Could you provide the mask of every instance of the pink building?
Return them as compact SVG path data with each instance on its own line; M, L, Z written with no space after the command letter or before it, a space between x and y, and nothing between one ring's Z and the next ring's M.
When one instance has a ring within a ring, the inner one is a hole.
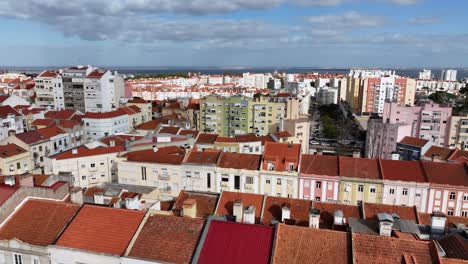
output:
M468 217L468 179L466 169L467 163L451 163L429 162L422 162L429 184L429 189L427 213L440 212L447 214L449 216L457 216Z
M411 126L411 135L403 135L406 136L411 136L429 140L435 145L445 147L448 145L450 128L449 123L451 117L452 109L451 107L443 107L435 103L430 102L417 106L407 107L409 106L400 106L396 103L387 103L386 101L383 114L383 122L393 124L407 124Z
M334 156L310 155L302 155L299 178L299 198L318 201L337 201L339 192L339 181L340 183L338 157Z

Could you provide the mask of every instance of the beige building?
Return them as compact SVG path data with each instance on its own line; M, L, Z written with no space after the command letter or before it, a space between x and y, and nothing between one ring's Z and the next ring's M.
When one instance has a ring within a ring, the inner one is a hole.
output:
M22 148L15 144L8 144L0 146L0 175L15 175L22 174L28 172L32 168L31 163L30 153L26 150Z
M280 122L286 115L286 104L282 102L278 102L271 100L268 97L262 96L255 98L249 102L249 110L252 114L251 116L251 120L249 123L249 127L253 130L249 132L259 135L266 135L266 134L279 132L279 128Z
M148 122L148 121L152 120L152 104L140 98L133 98L127 102L126 106L131 106L133 105L139 107L142 113L143 122L142 123Z
M468 113L463 113L466 115L455 116L451 116L450 123L449 138L448 147L451 148L459 148L463 150L468 150Z
M360 99L360 90L362 83L362 79L358 78L354 78L350 76L347 80L346 98L351 107L354 112L357 112L361 110L360 107L361 106Z

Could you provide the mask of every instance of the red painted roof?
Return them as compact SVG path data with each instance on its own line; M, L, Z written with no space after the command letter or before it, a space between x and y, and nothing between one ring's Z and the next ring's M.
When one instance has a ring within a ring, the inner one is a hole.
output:
M0 95L0 103L2 103L10 97L10 95Z
M162 127L159 131L160 134L165 134L163 133L168 134L177 135L177 133L178 133L180 129L179 127L165 126L166 127Z
M217 151L199 151L195 149L192 149L189 153L187 158L186 158L185 162L190 163L207 165L212 164L217 164L217 162L221 152L216 150Z
M258 264L262 263L266 264L270 262L274 233L274 229L270 227L248 224L243 224L232 222L212 220L210 223L208 232L206 237L197 263L203 264L216 263L232 264L237 263L254 263Z
M260 167L261 159L261 155L249 154L234 153L228 152L222 152L219 158L217 166L219 167L226 168L240 169L249 170L258 170Z
M431 162L426 162L421 162L426 174L428 181L432 184L439 184L468 187L468 177L466 167L464 164L456 163Z
M33 144L36 143L40 141L47 140L41 134L36 131L38 130L34 130L26 132L25 132L18 134L15 135L18 139L29 145L29 144Z
M431 146L424 154L425 157L430 158L434 158L432 157L442 160L448 160L448 159L450 156L455 150L447 148L436 146Z
M255 223L260 223L261 212L263 205L264 196L259 194L243 193L223 191L225 192L222 192L217 206L216 215L225 216L233 216L233 206L235 201L241 201L243 208L250 206L255 206Z
M84 205L70 224L63 233L56 243L57 246L72 248L109 254L120 255L124 253L132 238L144 217L145 212L122 209L102 207L90 205Z
M10 115L16 116L20 116L22 115L18 112L12 107L8 105L4 105L6 106L0 106L0 118L6 118Z
M107 112L86 112L83 118L94 119L104 119L113 118L126 115L128 114L124 111L120 109L118 109L113 111Z
M36 126L46 126L46 127L54 125L56 122L54 120L50 119L35 119L31 124L31 125Z
M169 120L169 118L163 117L155 119L154 119L145 123L139 124L141 125L136 126L136 129L143 130L154 130L161 124L167 124Z
M345 232L334 231L311 228L290 226L283 224L279 224L276 231L275 246L273 252L273 264L294 263L351 263L351 241L349 233Z
M169 164L175 164L173 165L181 164L185 156L185 151L183 148L175 146L170 146L166 147L159 148L156 153L153 149L140 150L128 152L123 156L127 158L127 161L140 162L160 163Z
M273 219L281 223L282 213L282 208L287 206L290 210L290 220L294 221L294 225L305 226L309 226L309 211L313 202L309 200L297 199L292 199L288 198L280 197L267 196L265 202L263 212L262 220L262 224L266 225L270 225Z
M63 128L66 128L71 129L75 127L76 126L81 126L81 122L76 120L59 120L58 125Z
M148 260L153 260L161 262L176 263L189 263L197 245L205 220L163 215L151 215L146 221L141 231L136 239L132 248L128 256Z
M62 110L54 111L56 110L51 110L47 111L44 115L46 119L47 118L59 120L63 120L72 118L76 113L76 110L66 109Z
M8 144L0 146L0 158L6 158L10 157L27 152L26 150L20 147L15 144Z
M421 166L418 161L389 160L384 160L379 160L381 168L382 176L384 180L402 181L413 182L426 182L426 178Z
M47 128L37 129L36 132L38 133L44 138L49 139L60 134L64 134L67 133L67 132L55 125L54 126L46 127Z
M266 142L265 146L262 170L267 170L267 161L273 162L275 171L287 171L287 166L290 162L294 163L294 168L296 171L299 160L301 144L278 143L274 142Z
M402 144L419 147L422 147L426 145L429 141L424 139L420 139L420 138L406 136L398 143Z
M191 135L195 138L196 138L199 132L195 130L181 130L179 133L179 135Z
M377 159L356 158L348 157L339 157L339 170L340 176L373 179L381 179L379 164Z
M369 203L363 203L365 215L364 218L368 220L373 220L378 221L377 213L384 213L391 214L395 213L399 215L401 219L408 220L412 220L416 223L418 223L418 217L417 210L415 206L401 206L381 204Z
M73 150L69 150L52 156L53 159L60 160L83 157L101 155L120 152L125 150L125 148L121 146L109 147L100 147L92 149L89 149L83 146L81 147L76 148L77 152L77 154L73 154Z
M54 78L58 76L58 73L56 72L46 70L42 72L38 77L45 78Z
M38 200L32 199L25 202L0 229L0 239L11 239L15 238L32 245L43 246L47 246L53 244L53 243L62 230L76 213L80 207L79 205L47 200Z
M197 144L214 144L215 141L218 136L218 134L214 134L200 133L197 138L196 143Z
M303 154L301 160L300 173L305 174L323 175L330 176L338 176L339 174L338 157L334 156L314 155Z
M17 187L8 187L0 186L0 206L10 198L19 188Z
M464 151L462 150L456 149L451 155L448 159L452 161L457 160L459 158L465 157L463 158L468 158L468 151Z
M98 69L97 69L93 71L86 76L86 78L100 78L108 71L101 71Z

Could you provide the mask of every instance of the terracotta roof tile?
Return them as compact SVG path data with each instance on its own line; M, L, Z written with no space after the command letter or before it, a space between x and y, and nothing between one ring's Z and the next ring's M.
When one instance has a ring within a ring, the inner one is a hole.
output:
M55 125L49 127L38 129L35 131L40 134L43 138L48 139L61 134L66 134L67 132Z
M39 75L38 77L43 78L54 78L58 76L59 74L56 72L46 70L44 71L40 74Z
M314 155L303 154L301 160L300 173L305 174L321 175L332 176L338 176L339 172L338 157L334 156Z
M217 151L199 151L195 149L192 149L189 153L185 161L187 163L200 164L205 165L214 164L212 165L217 164L217 162L221 152L216 150Z
M297 199L293 199L280 197L267 196L264 206L262 220L262 224L266 225L270 225L273 219L281 223L282 213L282 208L287 206L290 210L290 219L294 221L295 225L304 226L309 226L309 211L312 205L312 201L308 200Z
M152 215L147 219L132 248L128 256L132 257L171 263L189 263L196 247L204 224L204 220L180 217L160 215Z
M6 158L18 155L26 152L28 151L20 147L15 144L5 144L7 145L0 146L0 158Z
M258 137L254 134L246 134L244 135L239 135L235 136L237 142L250 142L261 141L261 137Z
M283 224L278 224L276 232L276 239L273 253L272 262L277 264L288 263L294 264L305 263L316 263L320 264L331 263L351 263L351 241L350 236L347 232L342 232L301 227L291 226Z
M418 223L418 216L416 207L411 206L401 206L381 204L367 203L363 203L365 215L364 218L367 220L378 220L377 215L379 213L384 213L391 214L395 213L399 215L401 219L408 220L412 220L416 223Z
M133 97L132 99L127 102L128 103L140 104L144 104L148 103L147 101L139 97Z
M232 222L212 220L210 224L208 232L200 253L197 263L203 264L208 263L222 263L226 264L243 263L269 263L271 255L274 233L274 229L270 227L248 224L243 224Z
M182 211L182 207L185 200L192 199L196 201L197 217L205 218L215 213L216 206L219 198L219 194L215 193L195 192L182 190L176 200L173 209L177 211Z
M160 118L154 119L153 120L143 123L137 126L136 125L136 129L143 130L153 130L157 129L160 124L167 124L169 120L168 118L164 117Z
M356 158L348 157L339 157L339 170L340 176L353 177L358 178L377 179L381 179L379 164L377 159Z
M13 108L12 107L8 105L3 105L5 106L0 106L0 118L4 119L6 118L10 115L17 116L21 116L21 114Z
M109 146L110 146L111 141L114 141L115 146L125 146L125 142L128 141L138 140L143 138L143 136L127 135L114 135L101 139L100 141L105 144Z
M448 159L449 160L453 161L463 157L466 158L468 158L468 151L467 151L456 149Z
M75 154L73 154L73 150L69 150L55 155L50 157L59 160L84 157L90 156L103 155L113 153L117 153L125 150L125 148L121 146L116 146L114 147L98 147L93 149L89 149L85 147L79 147L75 149L78 152Z
M36 126L43 126L48 127L54 125L56 122L54 120L50 119L35 119L31 124L31 125Z
M230 137L218 136L215 141L215 142L226 143L237 143L236 138Z
M170 146L166 147L159 148L155 153L153 149L140 150L136 151L131 151L123 155L127 158L127 161L140 162L160 163L169 164L181 164L185 156L185 149L175 146Z
M83 118L92 119L104 119L113 118L126 115L128 114L124 111L120 109L118 109L113 111L107 112L86 112L86 113L83 117Z
M129 243L143 219L145 212L122 209L111 208L88 205L84 205L70 224L65 230L55 245L60 246L115 255L122 255L125 251Z
M332 229L334 224L334 217L335 211L340 210L343 212L343 216L346 220L346 222L348 218L360 218L360 210L358 206L342 204L334 203L318 202L314 202L313 205L314 208L320 210L320 228Z
M429 141L424 139L420 139L420 138L405 136L399 143L399 144L403 144L412 146L421 147L425 146Z
M159 134L168 134L177 135L177 134L181 128L172 126L164 126L166 127L162 127L159 131Z
M15 135L18 139L29 145L32 144L36 143L40 141L44 141L47 139L37 132L37 130L33 130L31 131L20 133Z
M100 78L108 71L102 71L98 69L97 69L93 71L86 76L86 78Z
M425 171L428 181L432 184L439 184L448 185L463 186L468 187L468 177L466 168L464 164L456 163L427 162L422 161L422 165Z
M192 135L194 139L195 138L196 138L199 132L195 130L181 130L179 133L179 135L185 135L183 136Z
M197 144L214 144L215 141L218 136L217 134L214 134L200 133L197 138L196 143Z
M1 205L7 201L19 188L17 187L8 187L0 186L0 205Z
M425 157L430 158L436 157L441 160L447 160L454 151L455 150L447 148L436 146L431 146L424 154Z
M216 215L223 216L233 216L233 207L235 201L241 201L244 208L248 206L255 206L255 223L260 223L261 212L263 205L264 196L259 194L241 193L224 191L221 194L217 207L216 211Z
M301 144L295 144L266 142L265 146L262 169L267 171L267 161L274 163L274 171L287 171L287 164L290 162L294 163L294 170L296 170L300 155Z
M0 229L0 239L11 239L15 238L32 245L43 246L47 246L52 244L63 229L72 218L81 206L74 204L45 200L38 200L32 199L25 202Z
M468 241L464 238L459 235L459 234L454 233L452 234L447 236L440 240L439 239L439 243L443 248L446 253L446 257L451 258L468 260Z
M222 152L219 158L218 163L218 167L227 168L239 169L250 170L258 170L260 167L261 159L261 155L249 154L236 153L228 152Z
M379 160L382 174L382 178L385 180L399 181L414 182L427 182L424 172L421 165L419 161L390 160L384 160Z
M64 110L57 110L59 111L51 110L48 111L44 114L45 118L46 118L58 120L66 120L71 118L76 114L76 110L66 109L62 109Z

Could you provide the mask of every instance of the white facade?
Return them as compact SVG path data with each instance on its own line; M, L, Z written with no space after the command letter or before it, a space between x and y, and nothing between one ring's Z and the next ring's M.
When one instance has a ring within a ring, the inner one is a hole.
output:
M419 72L419 79L424 80L428 80L432 79L432 75L431 70L423 69L423 71Z
M63 84L61 75L52 73L46 74L49 72L45 71L35 78L35 88L36 96L35 100L36 106L56 110L60 110L65 109L64 96L63 88Z
M99 139L105 137L119 133L129 133L130 131L129 121L129 117L126 113L118 116L106 118L93 118L83 117L83 122L85 127L86 137L93 140Z
M34 264L47 263L51 262L47 250L47 248L28 244L16 239L12 239L10 240L0 240L0 263L5 264L17 264L19 259L21 262L19 263L29 263Z
M8 137L9 135L9 131L13 129L16 133L20 133L24 132L24 126L23 117L20 115L17 116L13 114L9 114L3 118L0 119L0 140L2 140Z
M81 250L62 247L56 246L50 246L48 250L50 255L51 264L78 264L76 263L85 264L97 264L95 263L104 264L120 264L120 256L101 253Z
M323 105L332 104L337 104L338 98L338 90L331 88L321 88L316 94L317 101L318 103Z
M393 181L385 180L383 186L383 192L382 203L385 204L403 206L416 206L419 213L420 212L426 212L428 197L429 183L419 183L411 182Z
M457 81L457 70L452 69L448 69L446 70L442 70L441 75L441 80L450 81Z
M185 190L192 191L199 191L220 192L220 189L218 188L216 172L216 166L192 164L188 163L183 163L181 169L181 183Z
M84 92L85 108L87 112L108 112L115 108L113 85L111 81L111 77L112 75L110 71L106 71L100 78L96 78L86 77L83 82Z
M259 191L260 179L258 170L249 170L229 168L224 168L218 167L216 175L217 188L217 192L227 191L249 193L264 194Z
M260 194L265 194L271 196L283 197L294 198L298 198L298 179L297 174L290 173L286 172L281 173L279 172L272 172L260 171Z

